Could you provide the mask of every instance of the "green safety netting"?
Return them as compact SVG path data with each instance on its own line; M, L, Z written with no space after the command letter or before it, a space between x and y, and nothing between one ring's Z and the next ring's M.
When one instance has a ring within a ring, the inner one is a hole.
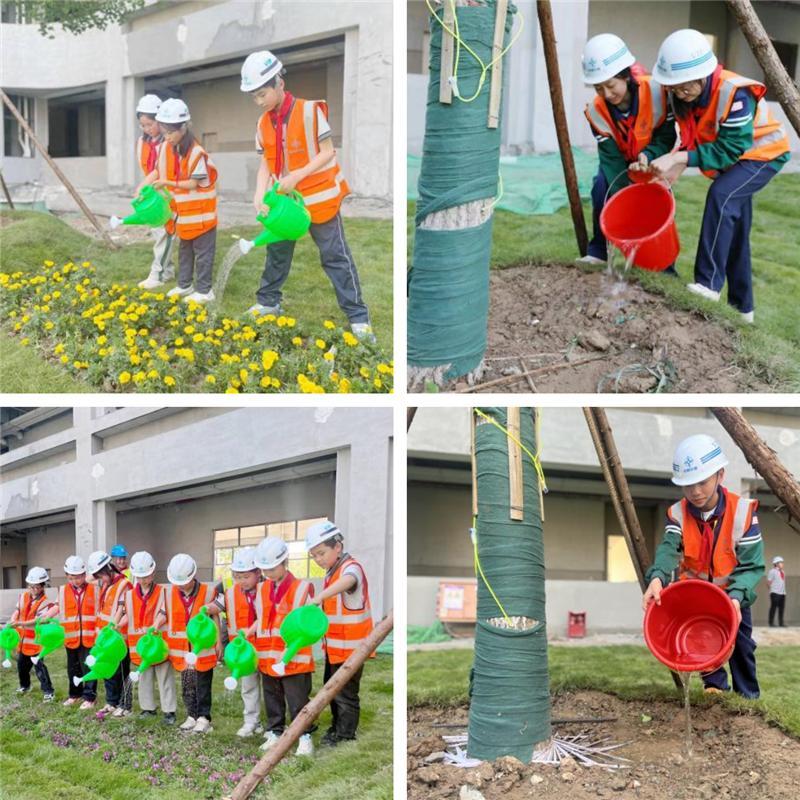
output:
M448 641L453 638L447 632L441 622L438 621L429 626L425 626L407 625L407 640L408 644L421 644Z
M545 622L544 563L541 504L537 472L528 456L523 452L523 521L511 520L508 442L506 432L489 423L476 425L475 441L478 505L476 528L478 557L483 576L478 578L477 617L474 664L470 676L470 696L468 756L488 760L511 754L526 763L530 761L535 744L550 737L550 705ZM535 428L531 410L522 408L520 441L532 453L536 453ZM526 631L497 627L487 621L506 616L536 619L539 623ZM483 412L507 428L506 408L482 408Z
M394 631L390 632L376 649L376 653L383 655L393 655L393 632Z

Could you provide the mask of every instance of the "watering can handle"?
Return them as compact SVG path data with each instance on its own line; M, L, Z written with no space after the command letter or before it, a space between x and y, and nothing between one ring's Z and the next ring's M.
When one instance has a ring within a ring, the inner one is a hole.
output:
M297 190L293 190L288 194L293 198L302 205L304 205L304 200L301 194ZM280 184L277 180L271 188L271 192L279 193Z
M623 174L627 174L628 168L625 169L618 173L612 181L607 190L604 199L603 206L607 203L610 192L615 184ZM662 182L671 193L672 191L671 185L665 178L654 178L652 182Z

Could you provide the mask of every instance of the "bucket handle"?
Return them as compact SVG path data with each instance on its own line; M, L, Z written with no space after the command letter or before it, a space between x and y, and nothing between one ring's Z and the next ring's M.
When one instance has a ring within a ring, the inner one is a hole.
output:
M605 195L603 205L607 203L610 192L615 184L623 174L627 174L628 167L617 174L609 186ZM671 193L672 191L671 185L666 179L658 177L649 182L662 182Z
M304 206L304 200L301 194L296 190L292 190L288 195ZM279 194L280 182L275 182L272 187L271 191Z

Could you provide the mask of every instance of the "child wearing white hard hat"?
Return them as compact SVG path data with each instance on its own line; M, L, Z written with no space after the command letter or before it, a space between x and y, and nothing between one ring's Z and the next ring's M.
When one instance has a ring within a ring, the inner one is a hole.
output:
M16 693L25 694L31 690L30 672L33 667L39 681L45 703L54 700L54 691L47 667L43 661L32 661L41 651L41 646L34 643L35 634L34 629L37 621L53 618L58 615L58 605L50 600L46 594L46 587L49 581L47 570L39 566L34 566L29 570L25 580L27 587L20 595L14 611L8 624L18 628L21 636L17 666L19 685Z
M727 303L737 309L746 324L755 321L749 238L753 211L752 196L767 184L789 159L790 143L784 126L774 117L765 100L766 86L761 82L738 75L719 64L706 36L697 30L683 29L670 34L661 45L652 76L667 88L680 132L680 149L657 158L651 165L660 175L673 174L687 166L699 168L713 182L708 192L695 262L694 282L687 287L691 292L714 302L718 301L726 279L728 284Z
M672 467L672 483L682 488L684 498L668 508L664 535L657 549L654 562L645 575L648 586L643 598L644 610L652 602L660 603L661 591L675 571L679 580L691 578L712 581L728 594L737 610L739 625L734 649L729 661L734 691L749 699L758 699L760 691L756 673L755 643L752 637L751 608L756 598L756 587L765 571L762 537L756 514L758 501L739 496L722 485L728 461L718 442L707 434L698 434L683 440L675 450ZM701 675L706 692L729 691L728 676L723 666L712 672Z
M673 149L676 138L674 120L668 105L666 90L648 75L620 37L610 33L602 33L587 40L582 56L583 82L594 87L596 94L584 111L598 145L599 167L591 192L593 211L593 237L589 243L587 255L579 259L578 263L599 264L607 261L607 243L600 227L600 214L608 198L631 183L626 171L648 171L650 162ZM674 265L665 270L675 275Z
M334 675L350 655L368 636L373 628L373 624L367 577L363 566L344 549L344 539L340 530L333 522L326 520L310 527L306 534L306 549L317 565L325 570L323 590L310 601L320 606L328 618L330 625L324 641L326 660L324 677L325 683ZM321 740L322 744L334 746L340 742L355 739L360 713L359 687L363 668L362 664L335 698L331 701L332 725Z
M784 621L784 616L786 596L786 583L784 569L784 561L782 556L775 556L772 561L772 567L767 576L770 592L770 606L768 620L770 627L775 627L775 617L777 613L779 627L787 627Z

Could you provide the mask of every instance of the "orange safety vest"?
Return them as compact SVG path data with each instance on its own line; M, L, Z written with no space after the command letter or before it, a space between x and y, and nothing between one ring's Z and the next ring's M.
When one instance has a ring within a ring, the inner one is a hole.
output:
M154 584L150 592L143 601L134 587L127 593L126 600L127 624L127 639L132 663L138 666L141 662L141 656L136 652L135 647L139 640L147 631L151 627L155 626L155 614L159 607L166 587L160 584Z
M34 601L29 590L24 590L20 596L19 607L19 622L26 622L35 619L37 613L43 604L48 608L52 603L47 598L44 592ZM35 632L34 628L28 627L22 627L20 630L21 638L20 645L21 653L28 656L33 656L38 654L41 650L41 645L34 644Z
M287 156L286 168L290 172L303 168L319 153L317 118L317 108L321 108L327 120L329 106L323 101L310 101L297 98L285 123L284 134ZM325 223L337 215L343 200L351 191L341 172L334 155L333 161L312 173L298 183L296 189L302 196L313 223ZM275 176L277 151L276 144L276 132L268 111L259 118L258 125L263 154L271 173ZM276 175L278 182L281 176Z
M137 141L136 146L136 152L137 160L144 175L149 175L152 170L147 168L153 151L157 152L163 140L154 141L148 137L140 136ZM155 163L157 167L157 158Z
M192 190L169 187L174 197L171 205L177 216L176 220L170 220L165 227L168 233L172 234L176 232L181 240L192 240L217 226L217 197L216 186L218 172L210 157L200 145L195 143L186 156L179 158L174 148L166 142L160 147L157 170L159 178L163 180L189 180L201 158L205 157L207 167L209 184L206 188L199 186Z
M648 75L631 75L638 86L638 110L633 126L633 144L628 140L612 115L605 100L597 94L586 107L585 115L591 126L599 135L613 138L621 152L628 162L634 161L642 151L650 144L654 130L664 123L667 113L667 101L666 90Z
M285 644L279 633L280 626L289 612L306 604L308 596L313 594L311 582L294 577L288 589L275 608L275 614L271 627L268 625L274 603L270 600L270 590L273 584L271 580L265 580L259 589L256 601L257 625L255 646L258 654L258 666L260 672L276 677L280 677L274 670L274 665L281 660L285 649ZM315 668L311 646L299 650L295 656L285 667L285 675L312 673Z
M119 602L123 593L129 590L132 586L121 574L114 582L107 587L100 587L98 584L99 591L96 628L98 632L112 622ZM127 623L124 627L117 626L118 631L123 637L127 635Z
M334 583L342 576L344 569L350 565L355 564L362 570L364 603L360 609L351 610L344 605L344 593L339 593L322 601L322 608L329 620L329 628L325 638L325 647L328 661L332 664L343 663L370 633L373 629L373 625L366 574L362 566L353 557L347 556L339 565L332 575L324 579L323 590Z
M725 497L725 508L722 518L718 523L719 529L711 563L702 563L699 558L702 546L702 536L697 519L690 513L687 500L683 499L670 507L669 516L681 527L684 556L679 568L679 580L694 579L711 580L723 589L728 585L730 576L738 563L734 549L752 524L754 514L758 506L758 501L744 498L724 489Z
M95 584L85 583L79 606L74 589L71 584L67 583L59 588L59 598L60 620L65 630L65 646L69 649L76 649L80 646L90 648L94 645L96 633L95 598Z
M743 77L731 71L723 69L709 102L702 115L696 122L696 140L699 145L715 141L718 135L720 124L727 119L737 90L744 87L749 89L757 101L754 117L754 143L752 148L740 156L738 160L770 161L788 152L790 148L788 136L782 124L774 118L764 97L767 90L765 85L757 81ZM687 139L687 122L678 117L682 141ZM720 173L714 170L702 170L707 177L714 178Z
M180 597L180 590L175 585L167 589L166 598L167 626L167 638L169 649L169 659L175 669L180 672L184 671L187 667L184 656L191 648L186 632L186 627L189 620L198 614L202 606L209 604L215 598L215 584L198 582L199 586L188 617L186 615L183 603ZM216 666L217 660L215 650L212 646L197 653L196 671L201 672L209 671Z

